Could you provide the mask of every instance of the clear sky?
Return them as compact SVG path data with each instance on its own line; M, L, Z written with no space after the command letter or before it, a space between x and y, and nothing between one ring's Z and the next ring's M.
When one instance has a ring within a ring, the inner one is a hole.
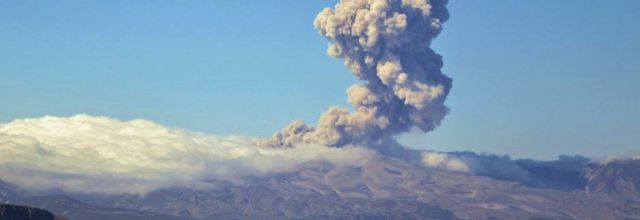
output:
M327 42L313 29L312 20L323 7L335 5L335 1L320 0L202 1L55 1L13 0L0 2L0 121L48 115L68 116L80 113L109 116L122 119L145 118L170 126L209 133L268 136L294 119L302 119L313 124L330 105L347 106L345 90L355 80L340 61L325 56ZM452 111L441 127L429 134L414 132L402 136L400 140L408 146L446 151L465 150L547 159L563 154L581 154L589 156L621 155L640 152L640 0L601 1L474 1L452 0L449 7L451 18L432 47L444 57L444 72L454 79L454 86L447 102Z

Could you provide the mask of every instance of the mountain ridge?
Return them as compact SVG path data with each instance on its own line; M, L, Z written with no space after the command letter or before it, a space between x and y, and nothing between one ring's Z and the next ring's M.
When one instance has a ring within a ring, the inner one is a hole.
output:
M265 176L248 178L241 182L210 181L218 187L210 189L172 188L152 192L144 196L130 195L95 196L77 197L80 201L68 196L48 196L11 199L40 207L47 207L76 219L107 219L116 217L120 219L230 219L265 218L307 219L639 219L640 209L636 200L621 199L607 190L591 190L604 188L590 186L621 175L604 175L612 173L634 176L640 166L639 162L622 162L623 166L609 164L591 163L586 168L585 174L589 181L584 190L566 190L530 187L524 184L465 173L421 167L395 158L379 155L359 166L336 166L326 162L312 162L304 164L295 172L273 174ZM103 213L102 217L96 217L94 213ZM600 170L614 170L605 172Z

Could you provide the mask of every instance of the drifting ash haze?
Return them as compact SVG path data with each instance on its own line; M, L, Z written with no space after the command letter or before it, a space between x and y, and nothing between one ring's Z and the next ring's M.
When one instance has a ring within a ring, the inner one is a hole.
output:
M50 117L16 120L0 126L0 202L14 202L49 208L75 219L213 219L478 219L640 219L640 179L636 173L640 166L637 160L596 162L580 156L563 156L554 161L512 160L507 156L485 155L468 152L438 152L403 148L393 138L416 127L426 132L436 129L449 110L444 103L453 81L441 72L443 61L430 47L431 42L440 32L448 16L445 0L341 0L334 9L327 8L318 14L313 26L330 41L328 55L344 60L346 66L362 83L348 88L348 100L354 107L354 112L338 107L329 108L314 127L297 120L268 140L238 136L224 137L170 128L145 120L121 121L113 118L78 115L70 117Z

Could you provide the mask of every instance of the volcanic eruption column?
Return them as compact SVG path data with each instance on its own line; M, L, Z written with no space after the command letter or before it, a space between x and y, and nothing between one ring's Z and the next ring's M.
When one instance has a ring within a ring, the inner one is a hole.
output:
M409 130L413 127L417 127L426 132L433 130L442 120L449 111L444 103L453 81L441 72L443 58L430 48L431 42L441 31L443 23L448 19L447 0L341 0L334 9L326 8L315 18L314 25L319 32L331 41L327 52L329 56L343 59L346 66L363 84L353 84L347 91L349 102L354 106L355 112L339 107L331 107L320 117L318 125L314 127L306 125L303 121L294 121L280 132L275 134L271 139L260 141L260 145L279 146L291 146L302 143L312 143L338 147L351 144L376 144L381 140Z

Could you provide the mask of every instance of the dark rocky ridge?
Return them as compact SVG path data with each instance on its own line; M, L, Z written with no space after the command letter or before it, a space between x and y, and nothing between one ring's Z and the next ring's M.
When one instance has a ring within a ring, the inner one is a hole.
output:
M65 220L67 219L59 215L55 215L48 211L43 209L34 208L25 206L21 206L4 204L5 205L0 205L0 220Z

